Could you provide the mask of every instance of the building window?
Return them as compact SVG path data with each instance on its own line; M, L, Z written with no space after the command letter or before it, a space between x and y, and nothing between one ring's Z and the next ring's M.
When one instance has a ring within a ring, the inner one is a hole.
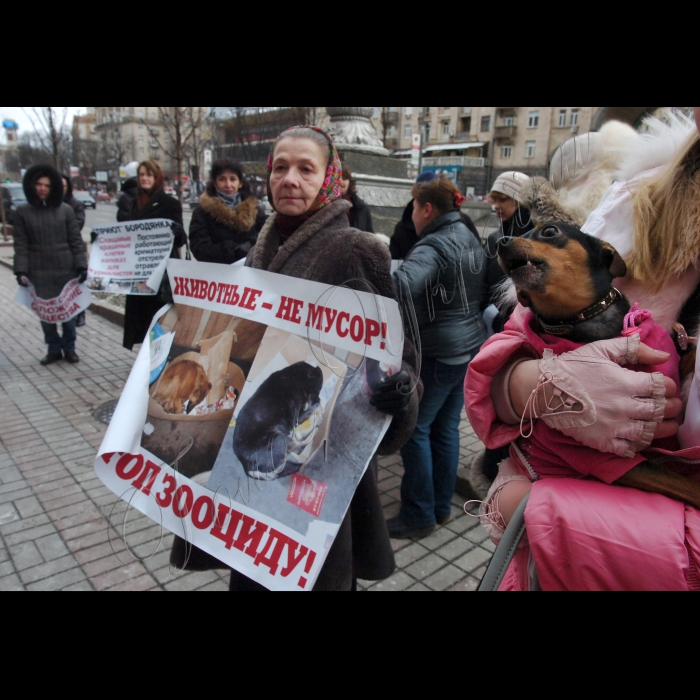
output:
M563 109L565 110L560 110L559 115L558 126L561 127L566 127L567 117L567 110Z
M515 123L515 119L514 115L508 115L504 117L504 126L508 127L512 127Z
M512 146L510 145L504 145L506 146L502 146L501 155L502 159L508 159L512 157Z
M579 124L579 116L580 112L579 109L573 109L571 115L571 125L572 127L580 125Z
M490 132L491 118L490 116L484 116L481 120L481 132Z
M532 111L529 113L528 124L528 128L533 129L539 127L540 111Z
M412 138L412 125L410 124L405 124L404 129L404 138L408 139Z
M536 157L536 141L528 141L526 144L525 158L531 159Z

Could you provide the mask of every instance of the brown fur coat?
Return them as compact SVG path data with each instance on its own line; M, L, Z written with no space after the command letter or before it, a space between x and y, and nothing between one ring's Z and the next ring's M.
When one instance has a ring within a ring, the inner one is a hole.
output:
M261 212L256 197L250 197L241 202L236 209L230 209L218 197L205 194L201 197L199 206L195 209L190 227L190 246L195 259L201 262L231 264L245 258L257 240L257 234L264 222L266 216Z

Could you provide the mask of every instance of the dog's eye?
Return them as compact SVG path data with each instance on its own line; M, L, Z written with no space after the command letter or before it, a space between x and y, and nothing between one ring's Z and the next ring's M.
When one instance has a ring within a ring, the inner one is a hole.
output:
M543 229L540 235L542 238L549 239L557 237L559 234L559 230L555 227L548 227Z

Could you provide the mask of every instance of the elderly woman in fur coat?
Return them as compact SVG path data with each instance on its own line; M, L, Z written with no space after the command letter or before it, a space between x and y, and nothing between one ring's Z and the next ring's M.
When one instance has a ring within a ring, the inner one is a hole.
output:
M241 165L232 160L223 159L214 163L206 192L201 197L199 206L195 209L190 227L190 247L195 258L201 262L225 264L232 264L245 258L256 242L258 234L265 222L266 215L259 205L257 198L252 195Z
M248 256L246 266L275 273L336 286L346 286L367 292L369 284L381 296L395 298L389 249L372 235L350 227L347 213L352 204L341 197L342 169L337 151L330 137L318 128L296 127L283 133L275 144L269 163L270 181L270 199L276 211L264 227L257 243ZM376 483L375 469L371 466L359 485L349 510L314 590L335 591L352 591L357 579L383 580L395 571L395 563ZM380 411L395 417L379 449L381 454L394 454L408 441L415 427L419 401L419 391L407 392L406 387L419 387L415 371L416 363L413 345L405 343L403 370L371 398L371 403ZM231 590L260 590L259 586L236 572L232 573Z

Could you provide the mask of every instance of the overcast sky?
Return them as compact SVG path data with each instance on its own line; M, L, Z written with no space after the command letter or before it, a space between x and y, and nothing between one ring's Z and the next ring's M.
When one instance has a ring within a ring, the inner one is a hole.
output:
M31 107L0 107L0 120L13 120L20 124L20 133L23 131L33 131L32 123L23 110L27 110L31 113ZM58 110L61 117L64 109L68 110L67 124L72 127L72 118L75 114L84 113L87 107L55 107L54 109Z

